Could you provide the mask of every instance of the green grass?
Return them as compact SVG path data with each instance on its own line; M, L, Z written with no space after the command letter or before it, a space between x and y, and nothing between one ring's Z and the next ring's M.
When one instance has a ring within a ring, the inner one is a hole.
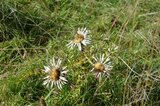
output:
M47 99L45 101L48 106L105 106L103 105L112 106L122 106L126 105L141 106L160 106L160 24L160 0L62 0L58 1L54 0L1 0L0 3L0 92L0 106L39 106L39 101L42 96ZM69 71L66 77L69 83L64 86L62 90L58 90L55 86L54 89L49 89L42 85L44 74L42 71L44 69L44 65L48 65L49 61L53 56L63 58L63 65L65 65ZM108 53L108 48L113 48L115 45L119 47L117 51L110 53L113 64L113 68L109 78L104 78L100 81L96 80L90 71L92 67L89 60L93 60L92 56L97 54ZM76 49L70 50L65 46L73 37L78 27L87 27L91 32L91 44L86 46L82 52L81 52Z

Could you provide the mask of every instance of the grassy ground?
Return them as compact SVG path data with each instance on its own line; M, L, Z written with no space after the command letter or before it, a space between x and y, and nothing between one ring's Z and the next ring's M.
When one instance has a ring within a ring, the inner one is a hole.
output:
M106 105L110 106L114 105L119 106L129 105L138 106L160 106L160 0L62 0L58 1L54 0L1 0L0 3L0 92L0 106L39 106L39 99L43 96L47 105L48 106L59 106L63 105L70 106L102 106ZM49 89L42 85L44 74L42 71L49 61L53 56L63 58L63 65L67 66L68 71L67 78L69 82L61 91L55 87L53 89ZM92 56L103 53L108 54L108 48L112 49L114 45L118 46L118 50L110 53L113 64L113 68L109 78L104 78L100 81L96 80L90 71L93 67L88 60L93 60ZM83 52L81 52L76 49L70 50L65 46L73 37L78 27L87 27L91 32L91 44L85 47Z

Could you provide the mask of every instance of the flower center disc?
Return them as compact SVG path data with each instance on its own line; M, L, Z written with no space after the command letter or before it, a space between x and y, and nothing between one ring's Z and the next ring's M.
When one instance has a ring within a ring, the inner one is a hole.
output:
M105 66L101 63L97 63L94 65L95 71L100 72L102 72L105 68Z
M76 34L74 38L74 42L77 43L79 43L84 40L84 36L80 34Z
M58 69L54 68L56 69L52 69L50 73L50 78L51 80L55 80L55 81L59 79L60 75L60 69L56 68Z

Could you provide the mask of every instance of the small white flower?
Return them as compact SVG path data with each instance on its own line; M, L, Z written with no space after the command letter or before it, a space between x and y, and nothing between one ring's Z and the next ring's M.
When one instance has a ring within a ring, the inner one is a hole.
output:
M108 77L110 74L111 69L112 71L113 65L112 67L110 59L108 56L106 59L104 54L100 55L99 59L98 57L94 57L93 55L93 57L95 61L94 65L93 63L93 69L92 67L91 72L93 72L95 76L95 77L100 79L105 75Z
M62 85L66 84L68 82L65 77L64 77L67 72L66 67L61 67L61 61L62 63L61 59L57 59L57 62L56 59L54 57L53 58L50 62L50 65L48 66L44 66L44 70L45 68L44 72L47 73L47 76L43 78L46 80L43 82L43 85L47 85L45 86L50 87L52 88L53 86L54 85L58 87L60 89L62 89Z
M67 47L71 49L73 49L76 45L80 51L82 50L82 46L87 46L85 45L90 44L90 39L88 34L91 32L85 28L78 28L78 30L75 36L74 35L74 39L67 44Z

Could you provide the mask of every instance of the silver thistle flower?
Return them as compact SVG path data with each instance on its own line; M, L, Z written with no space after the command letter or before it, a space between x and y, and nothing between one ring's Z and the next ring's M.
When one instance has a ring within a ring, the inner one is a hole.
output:
M45 82L44 80L43 85L47 85L45 86L50 87L52 88L53 86L54 85L58 87L60 89L62 89L62 85L66 84L68 82L65 77L64 77L67 72L66 67L61 67L61 61L62 63L61 59L57 59L57 62L54 57L53 58L50 62L50 65L48 66L44 66L44 70L45 68L44 72L48 75L45 77L44 78Z
M92 67L91 72L93 72L96 78L101 79L102 77L102 76L106 75L108 78L110 74L111 69L112 71L113 66L110 64L112 64L109 57L105 58L105 55L103 54L101 55L100 55L99 59L98 57L94 57L93 55L93 57L95 61L94 65L93 63L93 69Z
M67 47L71 49L72 49L77 46L80 51L82 50L82 46L87 46L85 45L90 44L90 40L89 35L90 31L85 28L78 28L78 30L75 36L74 35L74 39L67 44Z

